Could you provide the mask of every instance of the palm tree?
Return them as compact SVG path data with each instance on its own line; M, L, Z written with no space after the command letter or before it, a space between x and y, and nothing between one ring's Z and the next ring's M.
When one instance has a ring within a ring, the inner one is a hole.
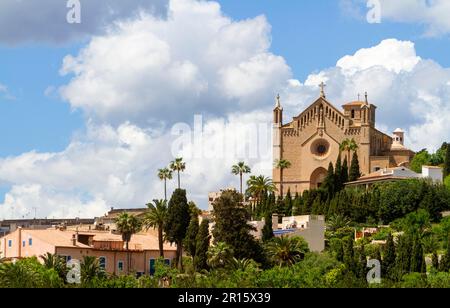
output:
M159 169L158 172L158 176L160 180L164 181L164 195L165 199L163 200L167 200L167 180L171 180L172 178L172 170L169 169L169 168L165 168L163 169Z
M94 256L84 256L83 260L80 265L81 274L82 282L83 283L85 284L91 282L93 279L98 278L102 278L106 276L105 273L104 269L100 266L98 258Z
M118 232L120 232L122 236L123 241L126 243L126 250L129 250L129 243L131 239L132 235L138 233L141 229L141 223L138 219L138 218L125 212L124 212L117 217L115 221L117 228Z
M262 175L260 176L251 176L249 180L247 182L248 187L248 191L252 196L258 200L261 200L262 196L263 193L272 192L276 191L276 188L271 179Z
M343 140L339 147L339 149L342 153L342 151L347 151L348 155L347 160L348 158L348 162L350 165L351 159L351 152L355 152L358 148L358 145L354 139L354 138L350 139L347 139Z
M122 235L122 239L126 244L126 251L128 252L127 257L127 264L128 274L130 271L130 266L131 260L129 252L129 243L132 237L132 235L138 233L142 229L142 225L138 218L125 212L117 217L115 221L117 229Z
M252 267L257 269L258 267L258 265L254 260L250 259L236 259L234 256L230 261L228 265L231 270L239 271L238 270L245 272L247 269L252 268Z
M249 166L245 165L245 162L240 162L236 165L232 166L232 174L241 176L240 177L240 192L242 195L243 191L243 174L247 174L251 173L251 170Z
M327 227L327 231L333 231L333 232L343 228L349 227L350 223L350 220L344 216L337 214L339 215L334 215L332 216L328 219L326 229Z
M158 229L158 237L159 245L160 257L164 258L164 254L163 245L164 242L163 233L167 212L167 200L154 200L152 205L152 203L147 204L148 209L144 216L142 223L145 229L156 228Z
M309 250L307 242L303 238L299 237L286 237L276 237L270 241L267 245L267 250L273 262L281 267L284 266L290 266L302 260L304 256Z
M43 261L44 266L48 269L53 269L58 273L59 277L64 278L66 278L67 273L67 269L66 264L64 260L61 256L47 252L45 255L41 255L40 257Z
M227 266L231 261L233 257L233 252L230 246L223 242L218 242L216 245L209 248L207 254L207 263L209 267L214 268L223 268Z
M282 198L283 196L283 173L284 169L289 169L291 166L291 162L287 160L283 159L279 160L276 160L275 163L275 168L280 169L280 194Z
M170 167L171 170L173 171L177 171L178 179L178 189L180 189L181 188L180 183L180 171L182 172L185 170L186 166L185 162L183 162L183 158L176 158L175 160L171 162Z

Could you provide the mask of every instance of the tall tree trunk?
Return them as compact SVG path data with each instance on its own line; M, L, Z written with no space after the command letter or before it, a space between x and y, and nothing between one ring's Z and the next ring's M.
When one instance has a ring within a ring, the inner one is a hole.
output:
M283 195L283 168L280 168L280 190L281 198L285 197Z
M165 201L167 201L167 179L164 179L164 191Z
M158 237L159 243L160 257L164 258L163 241L163 229L160 225L160 227L158 227Z
M243 193L243 175L244 174L240 173L240 192L242 196Z
M183 270L182 253L182 243L181 241L177 243L177 253L176 253L178 257L177 258L177 262L178 262L177 266L178 266L180 270Z
M178 189L182 188L180 186L180 171L178 170L177 174L178 172Z

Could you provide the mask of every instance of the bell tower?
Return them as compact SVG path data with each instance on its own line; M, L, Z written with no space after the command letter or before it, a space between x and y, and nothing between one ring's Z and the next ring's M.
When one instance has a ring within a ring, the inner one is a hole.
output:
M275 107L273 111L273 160L275 161L281 159L281 130L283 118L283 109L281 106L280 97L281 96L277 94Z

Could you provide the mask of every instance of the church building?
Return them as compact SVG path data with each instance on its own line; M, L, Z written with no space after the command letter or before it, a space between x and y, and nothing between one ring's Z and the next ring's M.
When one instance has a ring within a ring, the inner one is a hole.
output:
M273 161L286 160L291 163L290 168L280 170L274 164L273 179L279 194L285 195L289 189L293 194L320 187L324 181L330 161L334 166L340 150L340 146L344 140L354 140L357 146L356 151L358 155L361 175L366 175L387 168L408 167L415 153L404 146L404 132L400 129L394 130L392 137L376 129L376 106L370 103L366 93L364 102L360 100L347 103L342 106L343 110L338 109L327 100L322 82L320 97L301 113L287 123L283 123L283 109L278 95L273 113ZM342 151L342 160L347 157L349 167L352 153L348 159L348 151Z

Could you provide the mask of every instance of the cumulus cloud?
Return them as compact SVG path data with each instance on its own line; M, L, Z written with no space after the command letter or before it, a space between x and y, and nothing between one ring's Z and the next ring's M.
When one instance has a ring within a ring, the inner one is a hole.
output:
M378 106L377 113L377 122L379 126L391 130L401 126L408 131L408 145L416 150L426 147L432 150L440 146L450 134L450 126L444 119L450 117L450 69L442 67L432 60L418 58L413 42L388 39L375 46L357 51L355 54L345 56L338 60L336 66L310 75L304 84L291 82L285 89L286 104L295 110L302 110L305 106L305 102L312 102L317 94L312 90L314 86L323 81L327 83L327 98L337 106L356 99L358 93L363 97L365 91L368 92L370 102Z
M425 35L430 36L437 36L447 34L450 32L450 19L447 17L450 16L450 2L446 0L394 0L379 0L380 4L382 21L384 20L405 23L415 23L424 25L425 29ZM341 0L341 6L346 13L353 17L357 16L360 18L367 13L366 4L369 2L365 0Z
M61 43L84 39L93 34L97 34L102 33L105 27L114 20L119 19L132 18L138 11L143 10L160 17L165 16L166 10L167 0L129 0L125 1L121 0L80 0L81 6L81 24L68 24L66 17L69 11L67 7L68 0L2 0L0 3L0 42L10 44L14 44L26 42L46 42Z
M135 20L116 23L106 35L94 37L76 56L66 56L60 73L73 76L71 82L60 89L63 98L74 107L84 110L90 117L110 123L121 123L126 120L139 124L155 122L159 118L176 121L198 112L210 114L214 116L226 114L235 110L246 112L265 105L270 106L277 89L291 76L291 71L284 59L269 52L270 40L270 26L264 16L241 21L234 21L222 14L219 4L215 2L201 2L190 0L172 0L169 5L167 19L160 19L148 14L142 14Z
M450 116L450 70L429 59L419 58L412 42L389 39L338 59L336 65L313 73L304 80L296 80L282 57L270 53L270 26L264 16L236 22L223 15L217 3L171 0L167 19L158 19L143 13L133 20L117 23L105 34L94 37L77 55L65 57L61 72L72 76L72 80L59 91L72 106L86 112L87 131L78 133L64 151L56 153L30 152L17 156L0 159L0 184L11 187L0 210L0 215L8 216L11 207L17 209L17 215L27 215L37 203L42 216L61 215L72 216L81 211L92 216L101 214L110 207L138 207L153 199L163 197L163 185L156 176L156 171L178 155L185 157L188 166L182 177L182 186L188 189L189 198L205 209L208 192L231 186L238 187L238 178L230 174L230 166L240 160L246 160L253 168L254 174L271 175L270 124L274 96L279 90L285 110L285 121L299 113L319 96L318 84L325 80L327 98L338 107L368 90L370 102L378 106L377 123L387 132L401 126L408 132L408 145L417 150L424 147L435 148L450 135L450 124L445 119ZM169 194L175 187L175 180L169 183ZM202 121L194 120L195 113L203 115ZM180 123L171 129L171 125L179 119L186 123ZM198 131L204 132L199 139Z
M151 200L163 197L163 185L156 175L157 169L165 167L175 156L182 155L187 163L186 172L181 175L182 186L188 188L188 197L204 208L207 203L207 193L225 187L237 187L238 179L230 173L231 165L244 158L254 168L255 172L271 175L270 130L270 114L256 112L243 115L234 114L224 119L215 119L199 123L198 127L194 128L185 124L188 129L182 130L180 134L140 128L129 123L125 123L116 128L108 125L89 125L86 133L76 137L64 151L57 153L42 153L30 152L14 157L0 159L0 183L13 187L6 195L4 203L0 205L0 217L10 217L12 208L16 216L33 215L32 207L38 206L39 216L58 217L82 216L100 216L111 206L124 208L135 207L142 207ZM172 192L176 185L175 180L168 183L168 193ZM175 143L182 147L174 147Z

